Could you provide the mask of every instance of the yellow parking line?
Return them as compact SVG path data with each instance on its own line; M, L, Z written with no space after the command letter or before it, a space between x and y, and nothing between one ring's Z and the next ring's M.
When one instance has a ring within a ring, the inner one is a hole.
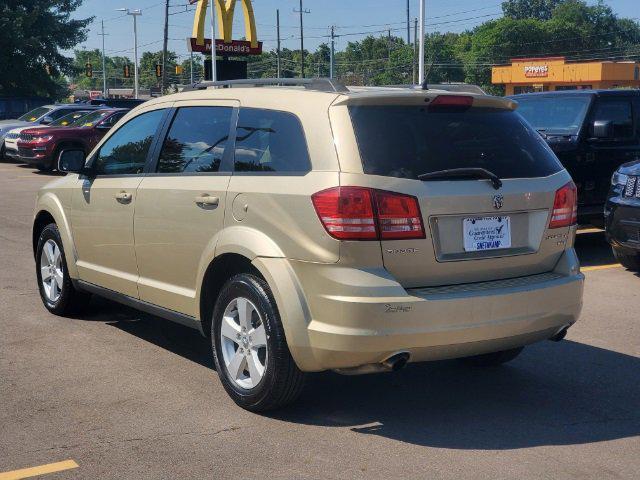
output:
M622 265L618 263L616 264L598 265L594 266L590 266L581 268L582 271L591 271L609 269L619 267Z
M16 480L52 473L58 472L71 469L78 468L79 466L74 460L67 460L59 462L23 469L0 473L0 480Z
M605 231L604 230L597 228L583 228L585 229L581 229L577 230L577 234L583 234L598 233L602 233Z

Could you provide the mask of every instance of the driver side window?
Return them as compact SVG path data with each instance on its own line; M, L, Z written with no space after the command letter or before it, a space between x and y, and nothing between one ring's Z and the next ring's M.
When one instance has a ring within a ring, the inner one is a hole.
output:
M146 161L152 142L165 113L164 109L144 113L134 118L118 129L101 147L96 157L93 165L96 175L111 175L138 174L143 172Z

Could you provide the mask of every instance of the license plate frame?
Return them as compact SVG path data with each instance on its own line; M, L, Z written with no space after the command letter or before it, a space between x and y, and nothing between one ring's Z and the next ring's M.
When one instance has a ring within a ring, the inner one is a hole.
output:
M499 216L483 216L463 218L462 226L463 244L465 252L478 252L491 251L509 248L511 247L511 217L506 215Z

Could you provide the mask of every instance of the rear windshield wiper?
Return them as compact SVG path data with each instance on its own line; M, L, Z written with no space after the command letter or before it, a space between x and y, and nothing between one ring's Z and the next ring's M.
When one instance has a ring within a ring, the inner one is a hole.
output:
M460 178L482 178L490 180L495 190L497 190L502 187L502 181L498 176L486 169L482 168L456 168L454 169L448 169L431 172L419 175L417 178L421 180L441 179Z

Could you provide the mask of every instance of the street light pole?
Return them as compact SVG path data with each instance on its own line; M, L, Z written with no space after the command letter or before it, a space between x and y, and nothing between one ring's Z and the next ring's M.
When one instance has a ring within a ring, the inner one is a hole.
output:
M137 29L137 16L143 15L140 9L131 10L127 8L120 8L116 11L122 11L129 15L133 17L134 37L134 98L138 100L139 94L139 88L138 65L138 52Z
M420 8L419 15L420 19L419 32L420 37L419 40L419 65L418 80L418 84L422 84L425 78L425 63L424 59L425 51L425 0L420 0Z

